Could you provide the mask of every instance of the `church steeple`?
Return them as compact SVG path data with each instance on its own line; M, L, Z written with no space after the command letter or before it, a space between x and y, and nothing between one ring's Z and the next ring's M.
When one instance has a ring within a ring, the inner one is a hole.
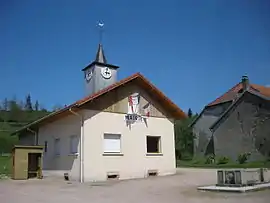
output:
M98 49L96 55L95 62L107 64L107 62L103 48L102 44L99 44Z
M100 43L99 43L97 52L94 61L83 69L86 89L86 95L90 95L113 84L118 81L117 80L117 69L120 67L110 64L108 64L105 55L102 44Z
M83 69L86 91L86 95L90 95L99 91L117 82L117 69L120 67L110 64L108 64L105 55L102 44L102 36L104 23L99 23L98 25L100 29L100 38L97 52L94 61Z

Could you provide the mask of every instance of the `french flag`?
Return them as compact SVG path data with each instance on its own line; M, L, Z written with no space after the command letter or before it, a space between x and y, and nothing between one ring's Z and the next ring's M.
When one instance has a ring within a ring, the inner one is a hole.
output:
M143 106L143 108L144 112L147 117L150 117L150 106L151 108L150 103L147 103L147 104Z
M131 108L132 113L134 113L133 102L133 100L132 96L129 96L128 99L129 105Z
M140 95L137 93L135 93L133 94L128 97L128 101L130 109L131 109L131 113L137 114L138 113L138 109L140 101Z

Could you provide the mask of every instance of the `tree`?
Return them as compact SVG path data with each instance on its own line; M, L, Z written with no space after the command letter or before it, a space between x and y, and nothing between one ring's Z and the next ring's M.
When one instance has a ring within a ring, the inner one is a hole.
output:
M6 97L3 102L2 109L3 107L3 110L7 111L8 109L8 99Z
M52 109L53 111L57 111L63 108L62 105L56 104L58 105L54 105Z
M20 120L21 120L22 114L21 109L17 102L15 96L14 99L9 100L8 103L9 114L8 115L8 122L16 122Z
M8 109L11 111L15 111L20 110L20 107L17 103L16 99L15 98L8 101Z
M39 111L39 103L37 99L34 106L35 110L35 111Z
M40 111L45 112L49 112L47 110L43 105L39 103L39 107Z
M25 105L24 106L24 102L20 100L18 104L18 106L19 106L21 110L23 110Z
M175 128L175 145L176 155L177 159L191 159L193 155L193 144L194 136L192 130L189 126L193 118L187 118L185 119L176 121L174 126Z
M193 115L193 113L190 107L188 110L188 116L190 119Z
M30 111L34 110L33 109L31 99L31 97L29 93L26 97L25 108L25 110Z

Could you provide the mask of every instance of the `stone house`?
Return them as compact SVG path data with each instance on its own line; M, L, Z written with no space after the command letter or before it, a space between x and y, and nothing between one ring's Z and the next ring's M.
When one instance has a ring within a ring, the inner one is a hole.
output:
M195 136L194 143L194 148L195 156L204 156L208 154L213 154L218 157L222 156L226 156L235 161L240 153L251 153L249 161L265 159L270 156L270 88L263 86L254 84L250 84L247 76L243 76L241 81L228 91L206 106L195 120L191 124Z

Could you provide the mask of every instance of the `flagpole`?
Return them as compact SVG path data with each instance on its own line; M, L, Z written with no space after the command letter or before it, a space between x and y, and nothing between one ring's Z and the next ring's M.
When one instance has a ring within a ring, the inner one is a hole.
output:
M98 23L99 31L99 44L102 44L103 34L104 30L103 26L104 28L104 23L100 22Z

